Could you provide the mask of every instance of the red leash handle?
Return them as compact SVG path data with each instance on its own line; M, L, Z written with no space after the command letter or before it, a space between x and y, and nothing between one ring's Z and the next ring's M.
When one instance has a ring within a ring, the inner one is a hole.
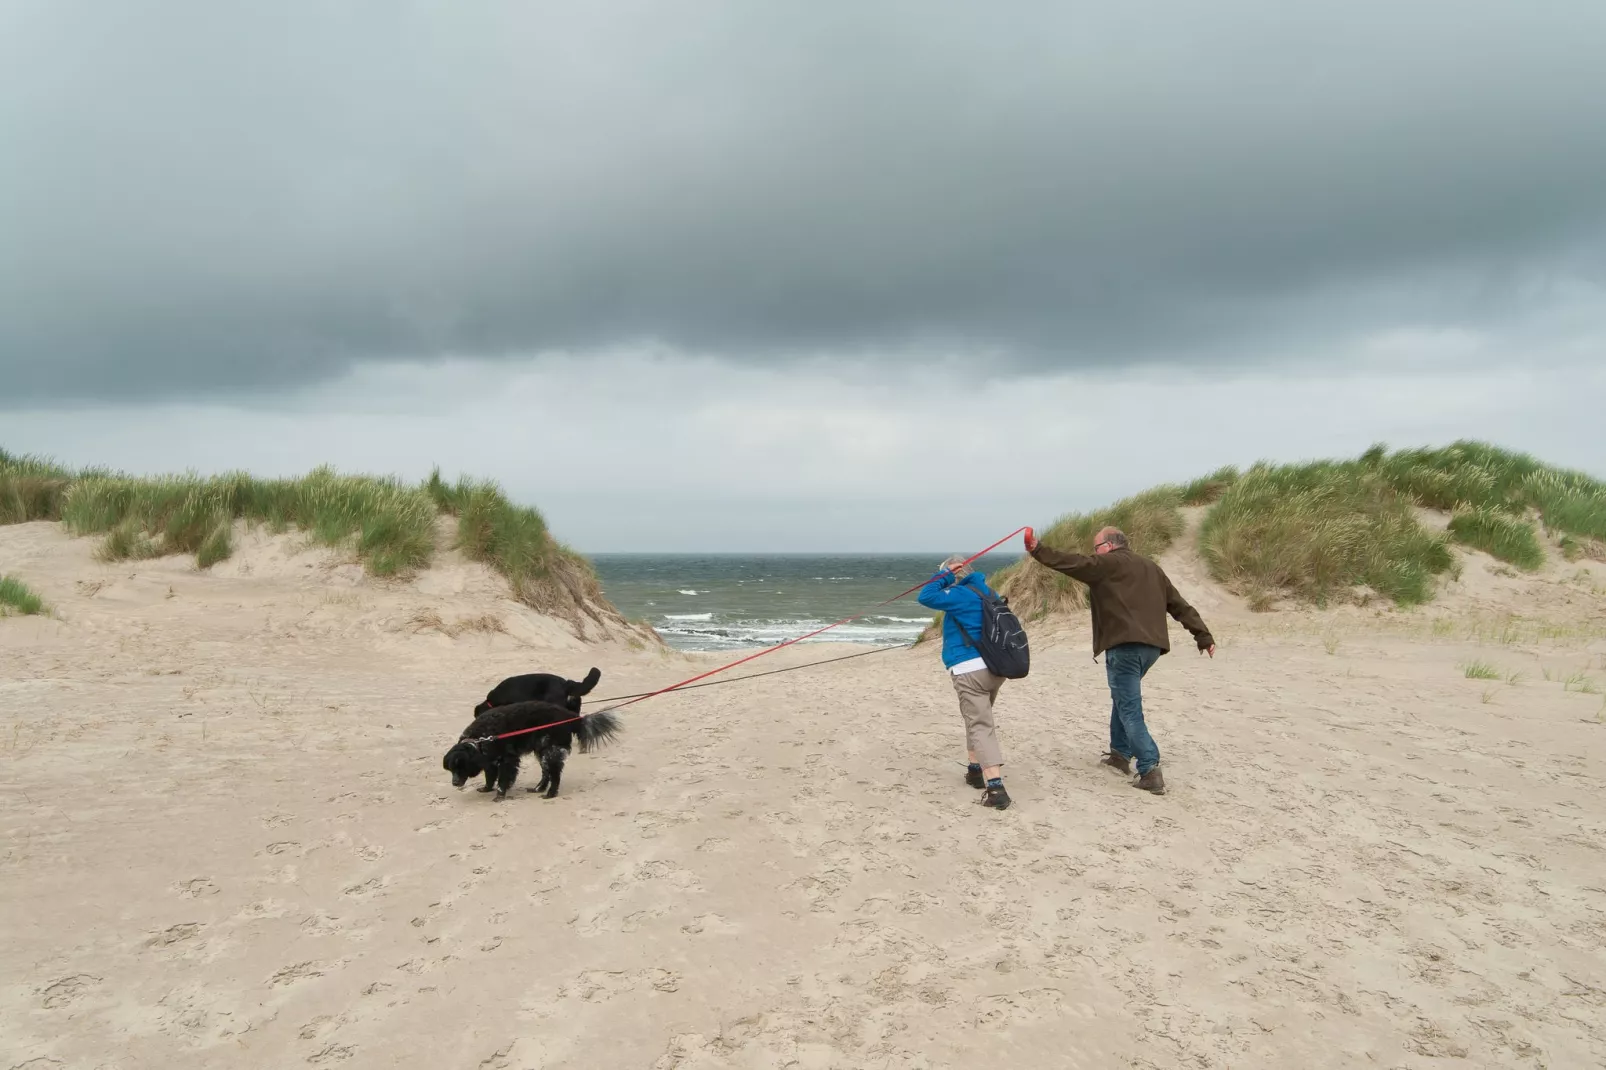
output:
M868 615L875 610L906 597L924 587L928 580L880 602L862 612L789 640L656 691L636 697L610 709L618 709L686 686L835 628ZM967 564L990 552L1026 530L1024 525L982 550L965 559L961 564Z

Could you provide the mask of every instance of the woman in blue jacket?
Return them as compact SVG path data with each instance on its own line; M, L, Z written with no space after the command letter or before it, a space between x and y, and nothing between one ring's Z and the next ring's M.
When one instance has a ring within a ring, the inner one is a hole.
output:
M993 707L1005 679L990 672L980 652L966 636L980 634L983 624L980 590L997 597L986 585L984 574L972 570L959 555L945 559L940 571L923 587L918 596L919 604L944 613L942 659L953 681L966 731L970 759L965 782L984 791L983 804L1003 811L1011 801L1001 778L1002 752L998 742Z

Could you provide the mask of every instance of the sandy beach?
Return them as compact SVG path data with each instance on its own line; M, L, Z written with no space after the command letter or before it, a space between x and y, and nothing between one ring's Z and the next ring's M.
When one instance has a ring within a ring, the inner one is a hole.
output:
M378 583L328 550L242 529L235 557L203 574L188 557L106 565L52 522L0 527L0 570L25 575L55 616L0 619L0 974L0 1070L224 1067L707 1068L1170 1067L1585 1067L1606 1065L1606 566L1560 562L1530 578L1470 554L1462 578L1428 609L1248 612L1180 551L1164 560L1219 637L1216 659L1196 657L1182 635L1144 685L1171 792L1153 798L1097 762L1107 743L1108 695L1082 619L1033 629L1033 675L1005 687L998 714L1014 808L993 813L962 783L962 733L952 691L930 645L652 700L624 709L625 736L600 754L573 757L557 800L454 791L439 761L490 684L515 672L604 670L597 698L664 686L721 660L611 641L589 643L511 600L496 574L449 554L413 582ZM807 645L767 656L753 670L817 660L843 648ZM1501 678L1467 678L1473 660Z

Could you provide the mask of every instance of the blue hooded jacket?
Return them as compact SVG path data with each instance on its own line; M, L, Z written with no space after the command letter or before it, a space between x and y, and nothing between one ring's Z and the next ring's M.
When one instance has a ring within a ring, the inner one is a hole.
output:
M944 612L942 657L945 667L951 668L955 665L981 656L980 649L970 645L958 624L962 624L973 636L980 633L983 623L981 599L973 588L978 588L997 598L996 593L986 584L984 573L974 571L957 583L951 570L943 570L935 575L919 592L917 599L921 606Z

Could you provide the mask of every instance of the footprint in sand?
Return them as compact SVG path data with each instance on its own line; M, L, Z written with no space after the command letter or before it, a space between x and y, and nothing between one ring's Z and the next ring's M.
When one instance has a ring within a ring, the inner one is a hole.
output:
M343 931L344 927L338 918L326 914L318 913L306 918L301 924L302 930L309 935L316 936L328 936L337 934Z
M78 974L55 980L42 991L42 1005L47 1009L56 1009L69 1006L77 1001L91 988L101 982L102 978L85 974Z
M356 1054L356 1048L349 1045L331 1045L322 1049L313 1055L308 1057L307 1062L316 1066L328 1065L341 1062L351 1058Z
M628 934L637 932L645 924L668 913L666 909L651 909L634 912L626 917L620 927L620 932Z
M805 877L794 883L792 887L801 888L811 901L810 910L820 912L835 909L833 901L848 887L852 880L852 874L845 869L835 868Z
M175 887L182 898L199 898L218 894L220 890L216 884L209 878L192 878L191 879L179 882Z
M941 897L922 892L909 892L904 895L898 905L898 912L905 914L922 914L932 909L940 909L945 902Z
M170 927L162 932L146 940L144 946L151 947L164 948L193 938L199 932L202 927L199 923L181 923Z
M395 968L415 976L421 976L458 959L455 955L447 955L437 960L421 957L413 958ZM429 989L421 989L422 992Z
M681 931L688 935L698 935L708 932L732 932L735 928L719 913L710 913L696 918L690 923L681 927Z
M574 981L572 994L586 1002L605 1002L619 995L650 987L654 992L673 993L678 991L680 976L673 971L657 968L651 968L640 971L585 971Z
M1038 1022L1067 1013L1078 1013L1074 1008L1068 1010L1063 992L1052 988L1027 989L1014 994L984 997L976 1002L976 1028L994 1030L1006 1029L1015 1024ZM1082 1008L1090 1015L1091 1008Z
M299 852L301 845L295 841L277 841L268 845L265 849L266 853L273 856L284 854L288 852Z
M384 847L376 845L366 845L358 850L359 857L368 862L374 862L383 858L386 852Z
M346 1024L347 1020L344 1015L339 1016L319 1015L302 1027L298 1035L303 1040L312 1041L322 1039L334 1030Z
M270 987L279 987L296 983L300 981L322 976L323 972L318 963L311 961L306 961L280 969L269 980Z
M632 872L629 880L616 880L610 884L610 891L620 891L627 887L631 881L642 883L649 881L662 881L682 890L686 890L696 887L699 883L695 875L677 864L666 860L651 860L637 865Z
M642 811L635 816L634 823L643 838L656 838L661 830L693 822L698 819L696 813L688 811Z

